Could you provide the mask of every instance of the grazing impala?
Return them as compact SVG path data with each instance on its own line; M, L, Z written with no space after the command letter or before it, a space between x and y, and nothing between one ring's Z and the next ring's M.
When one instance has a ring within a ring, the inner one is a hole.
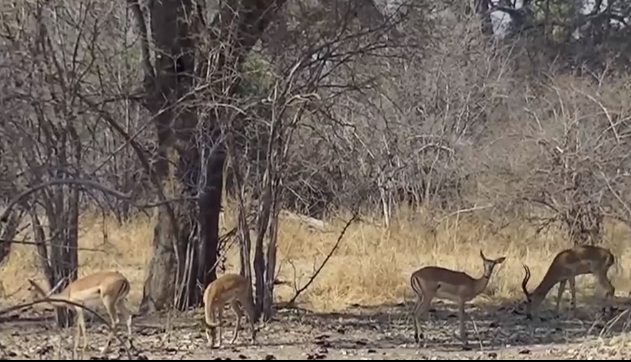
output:
M234 344L237 338L240 328L240 322L243 312L240 306L245 310L250 326L252 343L256 343L256 330L254 326L254 308L251 297L249 281L244 277L238 274L224 274L208 285L205 290L203 297L205 315L206 335L208 343L211 348L221 347L222 343L222 328L223 310L225 305L229 304L236 314L236 322L233 337L229 344ZM215 333L218 328L219 344L215 346ZM217 323L217 316L220 321Z
M69 284L62 292L54 294L47 293L34 281L28 280L34 290L40 297L48 299L48 303L55 307L70 307L75 309L77 318L77 330L73 350L76 355L80 336L83 335L83 352L88 345L83 309L56 300L70 301L88 307L96 305L100 301L104 306L110 318L112 330L109 335L106 344L100 352L106 353L109 348L117 326L120 321L118 314L119 310L126 321L130 344L132 336L132 316L125 303L125 299L130 290L130 284L126 277L115 271L102 271L82 277Z
M575 311L576 303L575 276L587 274L592 274L596 277L598 284L606 290L606 298L614 297L615 289L606 275L608 271L615 261L613 254L608 250L597 246L578 246L573 248L564 250L558 253L553 260L541 282L532 293L528 292L527 285L531 275L529 267L524 264L525 276L522 283L522 289L526 298L526 312L529 318L536 314L541 304L550 290L555 284L559 283L557 300L555 312L559 314L560 305L561 299L567 283L569 281L571 296L571 308Z
M435 266L430 266L422 268L413 273L410 280L411 286L418 298L413 311L415 334L415 342L420 344L421 339L425 339L423 335L419 331L420 317L426 318L433 298L450 300L456 302L459 308L460 334L460 338L465 346L468 344L465 329L465 303L471 300L486 289L494 269L496 265L503 263L505 260L505 256L494 260L486 258L481 250L480 255L483 261L484 272L481 278L477 279L472 277L465 273Z

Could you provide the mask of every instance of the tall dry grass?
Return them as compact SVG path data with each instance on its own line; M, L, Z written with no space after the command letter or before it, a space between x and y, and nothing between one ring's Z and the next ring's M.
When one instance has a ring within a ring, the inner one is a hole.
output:
M486 291L476 299L477 303L494 303L522 297L520 286L523 276L522 261L530 266L532 273L531 287L540 281L555 254L570 245L561 232L551 231L536 237L533 228L523 224L512 225L495 234L478 222L455 217L445 221L432 233L412 218L402 218L388 228L366 221L359 221L350 226L337 251L314 283L299 299L300 303L315 310L324 311L339 310L353 304L372 305L409 301L414 297L409 287L409 276L415 269L428 265L438 265L465 271L476 277L481 275L483 266L478 251L482 249L488 258L506 256L508 260L497 269ZM132 222L120 225L115 220L86 215L80 220L80 275L104 269L119 269L131 280L130 305L136 309L140 301L147 264L150 258L154 222L150 217L139 216ZM291 283L278 286L276 300L283 301L294 295L293 284L303 285L333 247L345 222L343 218L330 221L327 231L317 231L298 220L280 219L278 278ZM10 256L0 267L0 285L3 290L3 306L29 298L26 279L31 278L43 281L32 245L15 245ZM630 231L620 223L609 223L606 227L606 244L617 256L617 264L609 273L618 293L626 295L630 274L631 251L624 246ZM577 278L579 296L594 292L595 279L592 275ZM233 246L228 255L228 269L236 271L238 253ZM229 211L224 218L223 231L235 224Z

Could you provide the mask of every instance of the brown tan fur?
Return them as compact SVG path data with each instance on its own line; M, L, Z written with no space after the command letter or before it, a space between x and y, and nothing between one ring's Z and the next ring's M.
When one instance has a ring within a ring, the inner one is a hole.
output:
M205 314L206 334L209 346L213 348L222 346L222 330L221 326L223 317L223 310L225 305L229 304L236 314L236 322L233 337L229 344L234 344L239 333L240 327L240 320L243 315L241 307L245 310L250 326L252 343L256 343L256 330L253 323L255 315L250 292L250 286L248 280L244 277L238 274L225 274L208 285L205 290L203 298ZM215 330L218 330L219 345L215 346ZM217 323L217 316L219 320Z
M606 290L606 299L614 297L615 289L608 278L607 273L609 269L614 263L615 259L612 253L607 249L595 246L578 246L573 248L564 250L560 252L556 255L539 285L530 293L527 289L527 284L531 275L528 266L524 264L525 276L522 283L522 289L526 298L526 313L530 317L537 313L541 304L552 287L559 283L557 300L555 312L559 314L561 298L567 283L569 280L571 295L571 308L573 312L576 307L575 277L579 275L589 274L593 274L596 278L599 285Z
M411 275L410 282L412 288L418 297L413 311L415 334L415 340L418 344L424 337L419 331L420 318L426 319L431 303L434 298L449 300L456 302L459 308L460 338L464 345L468 344L465 329L465 303L471 300L486 289L492 274L495 266L504 262L505 256L494 260L486 258L481 250L479 255L483 260L484 272L481 278L476 279L463 272L457 271L435 266L430 266L422 268L416 271Z
M120 321L117 313L120 312L125 320L127 325L130 344L132 336L132 316L125 303L125 299L130 290L130 285L128 279L120 273L115 271L104 271L88 275L78 279L68 285L65 289L58 293L49 295L38 284L31 280L28 280L34 290L40 297L45 298L69 301L89 307L95 306L100 301L104 306L110 319L113 330L109 335L106 344L101 350L104 354L109 348L117 326ZM88 343L88 339L86 331L84 315L84 309L77 307L72 307L76 311L77 323L77 331L74 344L73 352L76 353L78 346L80 336L83 335L83 352L86 348ZM52 300L48 303L55 307L71 307L70 305Z

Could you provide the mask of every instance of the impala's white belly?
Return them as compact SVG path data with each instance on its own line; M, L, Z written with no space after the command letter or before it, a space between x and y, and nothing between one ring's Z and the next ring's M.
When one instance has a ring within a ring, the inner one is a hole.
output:
M101 299L99 298L90 298L92 299L80 300L72 300L75 302L84 306L91 308L96 308L102 305Z
M70 298L71 301L81 304L87 307L96 307L102 304L100 292L100 288L90 288L78 292L74 291L73 292Z
M436 292L435 297L439 299L444 299L456 301L458 300L457 294L457 288L453 286L449 285L441 285Z

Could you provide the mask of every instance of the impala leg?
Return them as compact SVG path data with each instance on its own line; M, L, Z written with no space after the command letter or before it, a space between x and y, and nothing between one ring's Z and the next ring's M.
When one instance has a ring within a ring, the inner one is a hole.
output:
M231 306L236 315L235 329L234 330L233 337L230 342L231 345L234 344L238 336L239 331L241 326L240 325L240 321L243 315L241 308L236 300L235 300L231 302Z
M206 308L211 308L210 315L209 313L210 318L211 319L206 321L205 331L209 347L211 348L215 348L216 334L216 311L210 306ZM209 327L208 323L212 323L212 327Z
M555 312L557 316L559 315L560 311L560 306L564 291L565 291L567 281L565 280L563 280L559 282L558 289L558 293L557 297L556 306Z
M123 316L123 320L124 318L126 323L128 333L128 337L130 345L130 347L133 347L132 340L132 314L127 307L125 301L122 299L116 303L117 308Z
M422 304L421 302L419 313L417 316L417 323L421 324L420 323L420 319L424 320L428 320L428 318L429 310L431 306L431 302L433 299L434 295L432 294L425 294L423 297ZM424 343L423 344L424 348L426 345L426 339L423 333L419 333L418 338L419 344L421 339L422 339Z
M108 332L108 337L106 342L104 346L101 350L101 353L107 353L111 344L111 342L115 335L117 327L120 321L118 317L117 311L114 304L112 300L109 296L102 296L102 302L110 319L110 325L111 329L109 333Z
M255 313L254 308L248 296L241 298L240 302L241 306L245 312L248 319L249 325L251 329L251 341L254 345L256 342L256 330L254 324L254 319Z
M571 295L571 303L570 308L573 314L576 309L576 291L575 278L574 276L569 278L569 282Z
M615 289L614 287L608 278L606 274L607 273L605 270L604 272L600 272L596 273L596 277L598 282L600 285L605 291L605 295L608 299L613 297L615 293Z
M420 331L420 322L423 317L424 319L424 307L428 299L423 293L419 293L413 309L413 313L414 327L415 333L414 335L415 343L420 344L421 340L425 340L424 335Z
M205 327L205 332L206 336L208 345L210 348L214 348L215 346L215 332L214 328Z
M429 316L429 310L431 306L431 302L433 299L433 295L429 296L429 294L427 297L426 295L422 305L421 312L421 316L424 320L428 320Z
M606 275L607 271L596 273L596 277L598 282L603 289L605 289L605 306L602 308L605 310L610 307L613 301L615 294L615 289L609 280Z
M462 342L465 347L468 345L467 335L465 329L465 303L460 301L459 305L460 333L460 337Z
M83 340L82 353L86 350L88 343L88 338L86 330L85 322L84 313L83 309L79 308L76 308L77 316L77 321L80 332L83 336ZM78 342L78 338L76 342L77 344ZM76 345L75 343L75 347L76 349Z
M82 333L81 326L79 320L79 318L80 308L75 308L76 313L75 318L75 329L73 347L73 358L75 358L77 354L79 342L79 338L81 337Z
M412 313L414 328L414 335L415 343L420 343L419 327L419 323L421 307L424 298L422 294L419 294L416 299L415 304L413 308Z
M216 328L218 339L218 347L221 347L223 342L222 337L222 331L223 315L223 311L224 307L222 306L216 310L217 313Z

